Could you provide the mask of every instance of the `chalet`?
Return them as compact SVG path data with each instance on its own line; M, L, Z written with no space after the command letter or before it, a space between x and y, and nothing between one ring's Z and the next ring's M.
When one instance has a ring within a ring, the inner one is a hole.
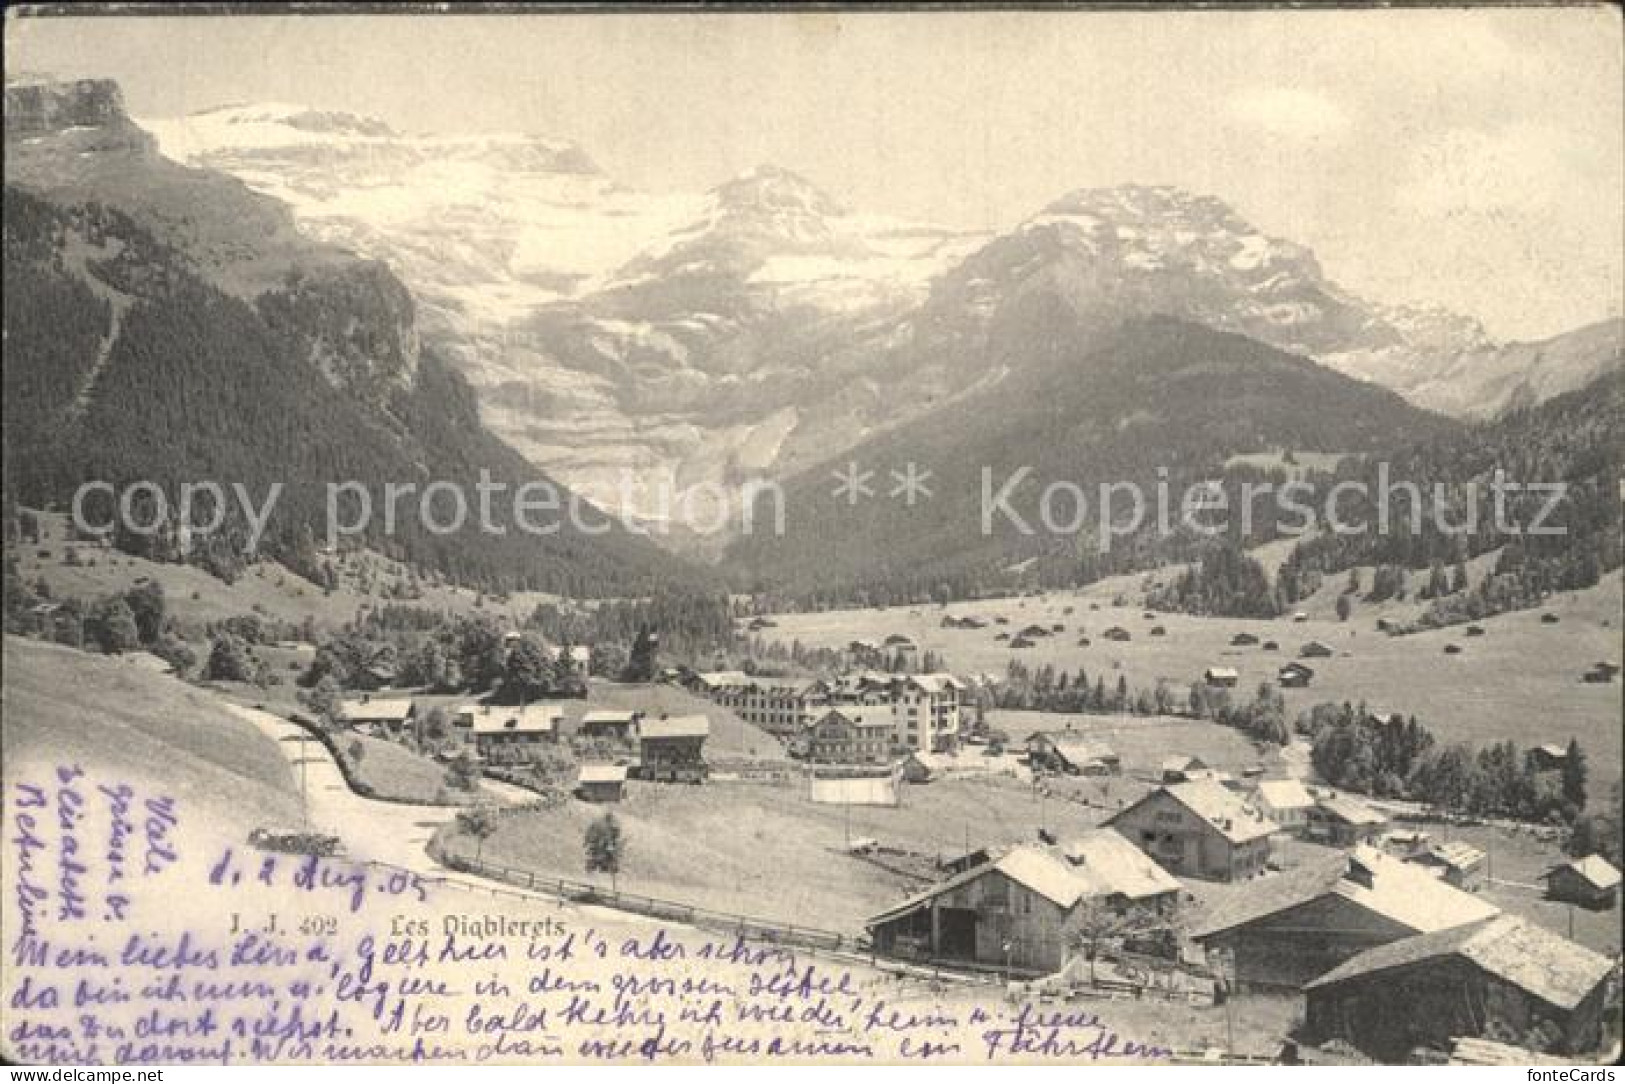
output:
M1312 640L1302 645L1299 652L1299 658L1320 658L1331 657L1334 653L1332 648L1322 642Z
M415 717L415 704L410 698L378 697L367 695L358 700L341 701L336 714L338 719L343 725L369 733L390 736L399 736L409 721Z
M891 744L894 722L890 711L882 708L858 708L844 707L829 709L811 724L806 733L806 756L813 762L831 764L884 763Z
M1451 887L1418 868L1365 846L1351 852L1258 881L1191 935L1213 957L1226 958L1222 971L1229 982L1244 989L1294 990L1365 950L1423 933L1452 928L1499 914L1495 906Z
M1453 643L1447 643L1443 648L1443 653L1449 655L1454 655L1461 654L1462 650L1460 645Z
M1553 743L1546 743L1529 749L1529 756L1538 771L1552 771L1561 770L1567 762L1568 752L1565 746Z
M1107 640L1118 642L1127 642L1132 640L1131 634L1125 629L1120 626L1113 626L1105 631L1102 635Z
M994 638L996 642L1006 642L1010 640L1010 635L1006 632L998 632Z
M1025 741L1029 764L1035 769L1075 775L1100 776L1121 774L1121 760L1117 753L1105 743L1089 740L1082 734L1065 731L1038 731L1029 735Z
M1160 786L1102 823L1115 828L1173 874L1222 881L1238 880L1263 873L1270 854L1270 836L1280 828L1223 786L1207 780Z
M1316 803L1302 783L1295 779L1262 780L1256 785L1255 800L1261 813L1290 833L1302 833L1307 830L1309 813Z
M1166 636L1166 628L1161 625L1157 625L1150 628L1149 635L1153 637L1162 637Z
M1484 635L1485 631L1483 627L1478 625L1469 625L1465 630L1466 637L1479 637Z
M1498 915L1468 924L1417 935L1366 950L1305 985L1307 1030L1318 1040L1341 1039L1376 1058L1396 1063L1418 1048L1448 1049L1458 1037L1512 1037L1531 1048L1572 1055L1595 1052L1605 1035L1605 998L1613 965L1609 959L1513 915Z
M1278 684L1284 688L1305 688L1310 685L1314 675L1314 669L1300 662L1292 662L1278 669Z
M1306 838L1334 846L1343 847L1372 842L1381 834L1388 822L1388 818L1366 804L1345 794L1322 798L1307 811Z
M1208 769L1206 763L1195 756L1173 755L1163 759L1160 768L1161 783L1168 784L1188 782L1192 774Z
M1031 624L1018 631L1017 636L1032 640L1040 639L1051 635L1051 630L1041 625L1035 624Z
M1547 612L1541 615L1540 620L1542 624L1554 625L1559 623L1559 617L1555 614Z
M1142 857L1132 858L1106 841L1078 845L1079 864L1032 846L1017 847L999 858L969 867L867 921L876 952L897 957L961 962L1033 973L1053 973L1064 967L1077 932L1088 919L1091 900L1113 910L1154 909L1177 897L1178 885L1157 879Z
M587 712L580 719L577 732L582 738L620 742L630 742L635 734L636 725L643 713L625 709L600 709Z
M1028 649L1035 646L1035 641L1027 637L1019 635L1008 642L1011 649Z
M1620 671L1620 667L1610 662L1601 661L1596 663L1582 675L1582 682L1593 684L1605 684L1612 683Z
M557 739L563 714L562 707L555 704L534 703L515 707L498 707L486 706L473 718L472 735L478 755L486 759L502 759L512 756L522 757L522 753L545 743L552 743Z
M1487 875L1488 856L1485 852L1462 841L1448 841L1416 849L1404 859L1428 871L1453 887L1466 891L1476 891L1483 886Z
M1276 641L1270 640L1263 643L1261 649L1266 652L1275 652L1279 650L1279 646Z
M1544 875L1547 886L1547 897L1556 901L1573 903L1590 909L1605 910L1614 907L1618 896L1621 879L1621 872L1600 855L1592 855L1556 866Z
M1256 646L1259 642L1259 638L1248 632L1239 632L1230 639L1230 646L1238 647L1247 646Z
M703 756L703 746L710 733L709 720L703 714L675 717L644 718L639 721L636 733L639 778L651 781L701 783L707 778L709 770Z
M1203 682L1211 687L1222 688L1234 688L1239 680L1239 673L1235 668L1227 667L1210 666L1203 672Z
M1308 621L1308 616L1306 612L1298 611L1292 615L1292 621L1295 623L1304 623Z
M599 803L615 803L622 800L628 771L625 765L589 764L580 766L576 794L583 801Z

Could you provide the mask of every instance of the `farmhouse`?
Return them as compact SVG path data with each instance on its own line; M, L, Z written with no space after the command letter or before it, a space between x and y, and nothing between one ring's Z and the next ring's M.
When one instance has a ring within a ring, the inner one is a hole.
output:
M1574 903L1587 908L1602 910L1612 908L1616 902L1621 881L1621 872L1600 855L1592 855L1556 866L1544 875L1548 898L1559 901Z
M1114 828L1174 874L1212 880L1233 881L1263 873L1270 853L1270 836L1280 828L1221 785L1208 780L1160 786L1102 823Z
M1191 936L1209 952L1231 957L1224 974L1242 988L1292 990L1367 949L1422 933L1452 928L1499 914L1495 906L1449 886L1420 869L1364 846L1353 852L1256 882L1230 909L1221 912Z
M1037 769L1076 775L1121 775L1121 761L1119 755L1105 743L1088 740L1083 734L1064 731L1038 731L1028 736L1025 742L1030 765Z
M1261 812L1288 832L1301 833L1307 829L1309 813L1317 802L1297 779L1262 780L1257 786L1255 800Z
M533 703L515 707L485 707L473 718L472 735L478 755L487 759L498 759L556 740L563 713L563 708L555 704Z
M1303 658L1318 658L1331 657L1334 653L1332 648L1322 642L1311 640L1300 647L1299 656Z
M1079 865L1030 845L1016 848L996 860L975 865L873 917L866 924L878 952L892 956L971 963L1035 973L1054 973L1067 963L1069 944L1088 917L1087 901L1098 900L1104 907L1161 907L1178 886L1169 887L1141 867L1131 865L1106 841L1078 845Z
M881 763L886 760L893 732L893 720L890 712L881 708L831 708L810 725L806 737L807 758L816 763L841 764Z
M1466 891L1477 891L1485 882L1487 870L1487 856L1485 852L1462 841L1448 841L1419 849L1407 857L1407 861L1429 871L1453 887Z
M628 769L624 765L592 764L580 766L576 793L584 802L613 803L622 801Z
M1366 804L1346 795L1322 798L1307 811L1306 838L1336 846L1346 847L1375 840L1381 834L1389 819Z
M1130 633L1125 629L1119 626L1114 626L1109 628L1102 634L1105 639L1117 642L1126 642L1131 641L1132 637Z
M1361 953L1306 985L1308 1030L1319 1039L1341 1038L1379 1059L1398 1061L1418 1047L1448 1049L1456 1037L1513 1037L1529 1048L1571 1055L1594 1051L1602 1041L1605 991L1613 964L1606 958L1518 917L1501 915L1448 929L1420 934Z
M1259 638L1248 632L1239 632L1230 639L1230 646L1253 646L1259 644Z
M399 736L407 722L415 716L415 704L410 698L387 698L365 695L359 700L341 701L336 715L342 724L371 733L392 736Z
M1298 662L1290 662L1278 670L1278 684L1284 688L1305 688L1310 685L1314 675L1314 670L1305 664Z
M1203 679L1206 684L1212 687L1225 688L1233 688L1239 680L1239 673L1235 668L1227 667L1210 666L1203 672Z
M708 767L703 758L703 745L709 734L709 721L703 714L675 717L645 718L638 721L637 734L638 778L654 781L700 783L708 777Z
M580 720L577 733L587 739L629 742L634 734L637 722L642 716L641 712L619 709L600 709L585 713Z

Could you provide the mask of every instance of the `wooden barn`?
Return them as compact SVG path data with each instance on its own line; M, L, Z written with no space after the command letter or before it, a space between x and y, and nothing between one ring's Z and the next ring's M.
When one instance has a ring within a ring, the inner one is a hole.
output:
M622 800L628 771L627 767L622 765L590 764L580 767L576 792L583 801L598 803L614 803Z
M1477 897L1452 888L1425 871L1364 846L1352 852L1259 881L1193 933L1193 939L1213 957L1224 959L1221 971L1235 985L1245 989L1291 991L1367 949L1423 933L1452 928L1498 915L1499 909Z
M1177 900L1179 886L1130 846L1113 847L1109 839L1077 844L1078 863L1033 846L1017 847L998 859L975 865L873 917L866 924L877 952L891 956L973 964L1028 973L1050 974L1063 968L1092 901L1118 914L1134 909L1164 910Z
M1419 1047L1447 1051L1458 1037L1511 1040L1529 1049L1567 1056L1596 1052L1604 1036L1604 1002L1612 965L1607 958L1518 917L1501 915L1454 928L1414 936L1365 951L1306 985L1307 1029L1317 1040L1342 1039L1379 1060L1398 1063Z
M1290 662L1279 669L1277 674L1278 684L1284 688L1307 688L1311 683L1315 673L1312 668L1299 662Z

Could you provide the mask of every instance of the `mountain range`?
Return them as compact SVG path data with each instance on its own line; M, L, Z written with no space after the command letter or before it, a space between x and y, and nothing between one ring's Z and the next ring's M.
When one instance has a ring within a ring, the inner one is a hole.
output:
M858 213L789 171L765 165L699 195L639 193L608 177L574 144L523 135L431 136L395 132L379 121L285 105L242 105L148 123L168 155L229 173L288 204L303 230L391 263L421 300L424 330L476 387L486 422L525 455L599 501L657 521L668 515L669 495L697 484L789 475L835 459L865 439L942 407L1002 372L1003 360L985 349L1040 294L1060 299L1078 315L1069 334L1101 337L1126 318L1168 316L1242 334L1400 393L1415 404L1462 418L1487 418L1582 385L1619 361L1620 323L1613 320L1538 344L1498 344L1476 320L1455 313L1372 303L1337 285L1303 246L1262 233L1219 199L1160 185L1086 189L1061 197L1009 231L991 235Z
M111 81L7 84L7 278L34 299L27 308L7 302L7 450L26 450L23 491L49 500L88 469L235 470L308 479L344 465L367 478L471 477L484 465L514 479L555 477L600 506L667 529L667 542L718 557L752 585L963 574L1039 560L1077 571L1091 542L981 536L959 521L979 491L974 468L1032 465L1073 481L1145 479L1152 464L1194 481L1241 456L1279 452L1371 453L1454 437L1467 424L1515 413L1619 371L1618 320L1536 344L1497 344L1476 321L1451 312L1374 304L1338 286L1304 246L1260 232L1220 199L1159 185L1072 191L1009 230L990 235L857 212L788 170L764 165L700 194L641 193L613 180L578 145L524 134L414 135L370 118L291 105L232 105L173 120L132 121ZM470 551L415 537L404 556L490 581L613 594L703 573L623 530L597 538L487 539ZM806 529L794 540L692 534L677 493L760 477L782 480ZM934 471L940 499L906 523L895 508L859 515L830 501L831 468L858 461L882 470L915 461ZM220 420L247 417L242 456ZM233 386L225 357L248 369Z

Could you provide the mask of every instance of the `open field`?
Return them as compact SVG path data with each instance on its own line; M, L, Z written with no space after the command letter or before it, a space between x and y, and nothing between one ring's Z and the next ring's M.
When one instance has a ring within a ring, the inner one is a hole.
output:
M623 889L700 906L847 933L861 930L863 920L921 887L924 883L843 853L846 838L872 837L882 844L931 856L953 856L969 848L1034 841L1041 824L1061 833L1089 828L1104 814L1055 799L1042 800L1031 787L1008 778L949 779L905 788L899 808L839 807L809 803L803 787L715 783L697 787L630 783L627 800L613 808L625 831L627 850L619 884ZM583 833L603 809L574 801L556 810L508 816L484 846L485 858L584 880ZM474 842L460 839L453 846L471 854Z
M1621 773L1621 686L1582 684L1579 673L1597 660L1620 661L1621 577L1616 570L1593 589L1556 596L1540 609L1500 615L1480 622L1486 635L1466 639L1462 626L1393 638L1374 630L1375 619L1394 607L1361 607L1347 624L1309 609L1307 621L1212 618L1160 613L1147 620L1139 603L1113 606L1114 596L1131 588L1124 578L1072 592L936 606L777 615L763 636L837 648L856 638L880 639L895 632L910 636L923 649L939 653L953 671L1001 676L1012 658L1031 666L1047 663L1072 671L1082 667L1112 686L1121 673L1132 687L1149 687L1164 678L1185 689L1210 665L1228 665L1241 671L1236 695L1248 696L1312 638L1333 647L1335 657L1309 660L1316 672L1312 688L1283 690L1290 715L1325 700L1365 702L1372 708L1414 714L1442 740L1482 743L1510 738L1524 746L1576 736L1590 755L1593 796L1604 795ZM993 637L1000 631L1014 633L1029 623L1066 625L1064 632L1037 640L1033 648L1013 650ZM1229 647L1230 638L1241 630L1280 644L1278 652ZM976 630L940 628L943 614L983 616L990 625ZM1106 641L1099 635L1113 625L1122 625L1134 638L1126 643ZM1541 612L1558 614L1560 624L1541 624ZM1461 655L1444 655L1445 644L1461 645ZM1165 626L1166 636L1149 637L1152 625ZM1009 625L990 623L1002 614ZM1092 646L1078 645L1086 634Z
M189 808L214 811L231 810L234 821L249 823L298 823L298 790L287 763L273 742L226 710L210 695L168 676L154 674L109 657L99 656L7 635L4 642L3 747L7 780L19 778L29 770L76 764L142 783L186 803Z

